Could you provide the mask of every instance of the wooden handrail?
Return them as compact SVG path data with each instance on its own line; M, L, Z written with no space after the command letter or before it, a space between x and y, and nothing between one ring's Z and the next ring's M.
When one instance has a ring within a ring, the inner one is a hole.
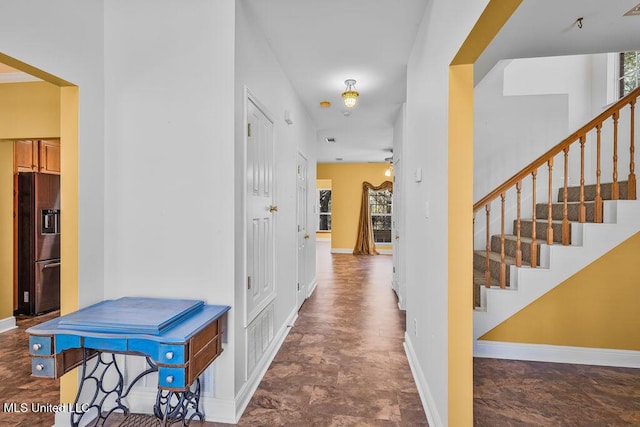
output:
M539 168L565 149L602 123L607 119L615 114L617 115L624 106L631 103L640 96L640 86L608 108L602 113L573 133L558 144L547 151L495 189L474 204L473 209L474 213L489 203L498 198L502 194L514 186L528 175Z

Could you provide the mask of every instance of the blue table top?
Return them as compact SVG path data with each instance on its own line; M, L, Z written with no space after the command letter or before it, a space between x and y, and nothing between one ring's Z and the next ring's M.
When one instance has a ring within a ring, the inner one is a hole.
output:
M62 334L101 338L135 338L167 343L184 343L210 322L220 317L230 310L230 306L214 305L205 305L203 301L195 300L126 297L116 300L106 300L77 311L29 328L26 332L32 335L57 335Z
M144 298L125 297L115 300L106 300L62 317L59 323L60 327L68 327L80 330L100 332L129 333L139 333L159 335L173 324L203 306L204 302L199 300Z

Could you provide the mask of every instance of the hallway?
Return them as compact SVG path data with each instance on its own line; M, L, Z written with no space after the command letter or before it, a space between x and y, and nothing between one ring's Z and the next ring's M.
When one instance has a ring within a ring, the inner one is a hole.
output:
M330 254L326 242L318 242L318 287L300 311L299 317L267 372L238 425L247 426L425 426L426 418L403 350L404 314L398 310L395 297L390 287L391 256L354 256L346 254ZM631 369L487 359L474 359L474 422L475 426L522 425L532 426L545 425L640 425L640 377L637 369ZM58 381L30 377L30 360L26 356L28 339L24 332L36 319L19 319L19 328L0 334L0 394L3 402L34 402L58 404ZM0 426L51 426L54 414L9 413L0 411ZM123 417L115 413L105 425L112 427L120 425ZM192 422L193 426L226 426L230 424ZM137 425L145 417L133 417L127 425ZM58 313L36 318L42 322Z
M318 286L310 299L306 301L299 313L299 317L262 381L239 423L243 426L307 425L312 426L367 426L428 425L403 347L404 313L398 310L396 297L391 288L391 256L355 256L348 254L330 254L328 242L318 242Z

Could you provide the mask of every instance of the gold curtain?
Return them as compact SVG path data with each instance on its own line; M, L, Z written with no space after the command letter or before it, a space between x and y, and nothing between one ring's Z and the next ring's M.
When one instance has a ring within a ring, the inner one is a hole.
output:
M374 186L368 182L364 181L362 185L361 210L359 219L357 239L355 247L353 251L354 255L378 255L375 246L372 222L369 200L369 191L388 190L393 191L393 183L389 181L385 181L379 186Z

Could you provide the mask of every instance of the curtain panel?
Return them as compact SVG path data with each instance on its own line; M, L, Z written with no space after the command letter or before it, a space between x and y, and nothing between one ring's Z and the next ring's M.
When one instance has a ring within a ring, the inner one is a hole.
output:
M372 191L386 190L393 191L393 183L389 181L385 181L379 186L374 186L368 182L364 181L362 185L361 210L359 219L357 239L355 247L353 251L353 255L377 255L378 253L375 247L374 237L369 198L369 192Z

